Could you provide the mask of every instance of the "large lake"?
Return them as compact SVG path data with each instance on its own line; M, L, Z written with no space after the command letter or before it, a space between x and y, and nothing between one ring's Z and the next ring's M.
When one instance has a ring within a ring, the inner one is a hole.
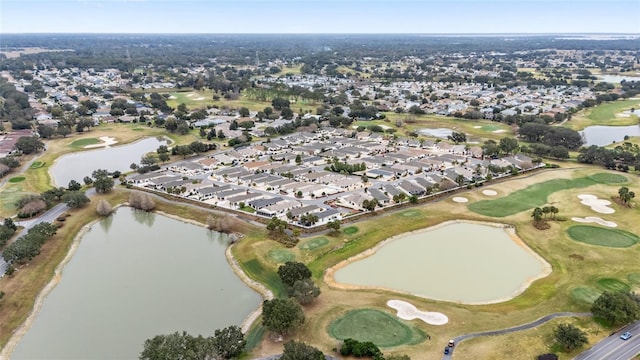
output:
M581 133L585 139L585 144L582 146L592 146L590 145L604 146L609 145L615 142L619 142L624 141L624 136L640 136L640 125L631 125L629 126L590 126L584 129Z
M165 140L154 138L145 138L145 139L129 144L79 152L65 155L56 160L50 171L55 185L66 187L71 180L75 180L81 184L84 176L90 176L93 171L97 169L105 169L112 172L117 171L125 172L130 171L130 167L131 163L139 163L142 156L149 152L154 151L161 145L166 144Z
M467 222L463 223L448 223L420 232L410 233L392 240L381 246L373 255L351 263L336 271L334 277L336 282L351 285L383 288L400 291L427 298L472 304L501 301L518 294L534 279L545 275L548 265L540 258L527 249L519 239L511 237L503 228Z
M640 75L633 76L613 75L599 75L596 77L602 81L612 83L620 83L624 80L625 81L640 81Z
M183 330L195 335L212 336L215 329L241 324L244 318L260 306L261 297L241 281L230 268L224 254L228 240L228 236L160 215L123 208L110 217L94 225L83 238L71 260L64 268L61 281L47 297L32 326L18 344L10 359L137 359L145 340L159 334L165 334Z

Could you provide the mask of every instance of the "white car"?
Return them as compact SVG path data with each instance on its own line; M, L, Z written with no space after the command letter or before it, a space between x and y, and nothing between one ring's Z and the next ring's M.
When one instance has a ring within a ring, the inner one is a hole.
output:
M626 332L624 333L619 337L623 340L627 340L631 338L632 337L632 333L630 332Z

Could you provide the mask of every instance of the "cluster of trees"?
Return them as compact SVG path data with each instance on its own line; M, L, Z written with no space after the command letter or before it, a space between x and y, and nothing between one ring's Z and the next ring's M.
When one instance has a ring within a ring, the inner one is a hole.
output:
M165 335L158 335L146 340L142 351L138 359L145 360L172 360L176 359L191 360L216 359L232 359L237 357L242 354L246 345L246 341L240 328L236 326L230 326L226 328L215 330L214 335L209 337L197 336L193 336L183 331Z
M17 213L18 217L30 217L35 215L53 205L60 202L65 202L70 208L79 208L84 206L90 201L84 192L80 191L82 185L74 180L71 180L67 188L59 187L50 189L38 195L32 194L21 197L15 204L16 208L18 209Z
M369 341L363 342L358 341L350 338L346 338L343 342L339 350L341 355L346 356L353 356L357 358L366 357L370 357L376 360L383 360L385 359L380 349L374 343Z
M16 226L11 218L5 218L2 224L0 224L0 248L4 247L4 246L9 239L14 235L17 229L17 226Z
M620 201L627 206L630 206L630 202L634 197L635 199L635 192L631 191L630 191L628 187L621 187L618 191Z
M300 304L305 305L312 303L320 294L320 290L316 285L311 278L311 272L305 264L298 262L289 261L279 267L277 272L282 282L285 286L288 295L298 301Z
M559 209L554 206L545 206L541 208L537 206L533 211L531 215L533 219L533 223L536 228L542 230L550 228L547 220L551 219L555 221L557 213L559 213Z
M242 226L239 220L228 214L223 214L215 216L211 215L207 217L207 229L223 233L228 234L241 230Z
M355 164L350 164L345 162L341 162L335 157L330 165L325 167L325 170L335 172L342 174L347 174L351 175L355 172L365 171L367 169L365 163Z
M532 143L538 143L552 147L562 146L569 150L576 150L582 146L583 142L582 136L577 131L563 127L551 126L541 122L530 121L522 124L518 130L519 136Z
M18 157L14 156L9 156L1 158L0 159L0 177L4 176L12 171L12 169L17 168L20 164Z
M38 137L32 136L23 136L18 139L15 145L16 149L25 154L30 154L35 153L45 148L45 144L40 141Z
M171 154L175 156L175 155L182 156L185 158L190 155L195 154L199 154L214 150L217 148L217 145L212 143L206 143L195 141L187 145L177 145L171 148ZM158 154L161 155L161 153Z
M111 173L104 169L93 170L91 177L85 177L84 181L86 185L93 184L94 189L98 193L106 193L110 192L113 188L115 184L114 180L114 176L117 177L121 174Z
M267 227L269 237L283 244L288 247L293 247L298 243L298 239L292 231L288 229L288 225L287 221L278 219L279 218L274 217L267 223Z
M591 311L594 316L602 319L615 326L625 325L640 319L640 295L629 292L611 292L605 291L596 299L592 305Z
M496 157L502 154L507 155L513 154L517 153L520 147L517 140L513 138L503 138L498 142L490 139L484 142L482 146L483 155L490 157Z
M11 265L6 269L9 274L13 272L13 265L26 263L31 260L40 253L40 249L45 242L54 235L56 235L57 227L47 222L42 222L34 226L25 234L9 245L3 250L2 255L6 262Z
M128 200L129 205L135 209L143 210L148 212L154 209L156 204L149 194L135 191L131 193Z
M629 171L632 165L636 171L640 171L640 148L637 144L633 144L625 141L622 145L618 145L613 149L607 149L607 148L594 145L588 147L584 147L579 150L579 154L577 158L578 162L583 163L600 165L608 169L615 170L615 169L626 172Z
M15 130L22 129L28 129L32 127L30 120L33 112L28 101L28 96L24 93L17 91L14 85L8 82L6 78L0 76L0 99L4 100L0 102L0 127L2 127L2 121L9 121L11 124L11 128ZM0 132L4 129L0 128Z

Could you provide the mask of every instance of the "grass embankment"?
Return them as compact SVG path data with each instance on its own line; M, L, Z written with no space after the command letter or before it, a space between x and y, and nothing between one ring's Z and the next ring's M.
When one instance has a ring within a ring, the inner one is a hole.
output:
M402 345L410 345L417 344L425 340L426 336L424 332L410 325L410 322L403 321L391 314L374 309L356 309L348 312L330 324L328 331L334 338L342 340L350 338L360 341L370 341L381 347L394 347Z
M632 109L630 108L640 109L640 100L619 100L617 101L603 103L595 107L586 109L572 116L571 120L566 122L565 126L579 131L589 126L602 125L617 126L621 126L638 124L639 118L636 116L618 116L621 112Z
M549 276L536 281L518 297L501 303L475 306L430 300L408 295L378 290L342 290L329 287L322 281L325 270L369 248L391 236L437 224L451 219L470 219L482 221L495 221L493 217L470 212L465 204L454 203L450 198L396 212L387 213L346 227L356 226L359 231L349 235L323 236L329 243L313 250L297 247L290 249L298 261L307 262L322 293L315 304L304 309L308 320L292 338L310 342L328 352L335 346L336 339L329 334L330 324L351 310L372 309L394 314L385 304L389 299L400 299L410 302L423 311L437 311L448 315L450 322L442 326L430 326L417 321L410 323L432 337L416 345L404 345L386 349L385 353L405 353L420 359L440 359L443 347L450 338L467 333L505 328L526 323L553 312L564 311L589 311L589 303L575 298L572 294L582 288L592 288L595 295L604 290L603 286L620 286L616 282L635 284L629 280L639 278L636 260L640 255L640 249L637 245L624 249L597 247L574 241L567 236L567 229L576 223L569 221L553 221L549 230L541 231L534 228L528 211L506 216L500 221L514 225L520 238L552 265L553 271ZM582 190L606 199L617 194L617 187L605 184L603 179L610 181L620 181L616 173L606 173L594 167L579 169L564 169L543 172L502 182L495 188L500 196L525 189L551 180L582 181L589 178L589 185L579 189L562 186L544 191L549 204L559 204L561 218L595 216L590 207L580 205L577 196ZM257 237L248 237L239 243L235 253L241 263L250 260L251 264L273 274L278 265L269 256L270 251L281 246L272 241ZM551 351L549 336L553 327L549 325L507 337L519 351L509 353L512 359L528 359L539 353ZM497 346L497 338L504 342L505 337L489 337L473 340L464 354L472 354L476 359L502 358L507 349L503 346ZM640 208L625 208L613 203L616 214L606 216L607 220L615 221L620 229L633 233L640 232L638 221ZM588 331L592 342L609 334L604 329L596 334L597 324L589 320L580 320L582 327ZM489 185L459 194L468 198L471 204L487 199L481 190L493 188ZM277 345L266 339L262 346L277 351ZM423 274L426 287L430 278L444 274ZM264 274L251 275L260 281ZM603 262L616 265L603 267ZM631 289L639 289L636 283ZM313 241L316 237L301 242ZM464 342L460 350L467 346Z
M600 173L586 177L571 179L555 179L532 185L524 189L512 193L507 196L493 200L484 200L469 205L469 209L474 212L487 216L496 217L504 217L547 204L549 195L555 192L570 189L576 189L583 188L598 184L607 184L616 185L628 182L627 178L621 175L604 173Z

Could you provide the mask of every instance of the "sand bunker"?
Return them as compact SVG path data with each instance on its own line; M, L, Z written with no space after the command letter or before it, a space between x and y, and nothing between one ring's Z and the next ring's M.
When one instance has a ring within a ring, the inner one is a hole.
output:
M487 196L496 196L497 194L498 193L494 190L483 190L482 193L483 194Z
M119 142L115 140L115 138L107 136L103 136L103 137L98 138L103 142L98 144L93 144L85 146L85 148L107 147L115 144Z
M189 94L187 94L186 97L190 97L188 98L195 96L195 94L191 93Z
M387 303L388 306L396 310L397 310L397 316L404 320L408 320L419 319L423 321L428 324L435 325L443 325L448 323L448 317L442 313L436 312L426 312L418 310L415 306L410 303L400 300L389 300Z
M463 197L453 197L452 200L453 201L457 203L467 203L469 200L467 198Z
M499 130L494 130L493 133L503 133L507 131L508 130L501 129L497 129Z
M604 214L610 214L615 213L615 210L609 207L611 203L609 200L600 199L596 196L588 194L581 194L577 196L581 201L581 203L585 205L590 206L593 211Z
M582 223L596 223L600 225L613 228L617 227L617 225L615 222L607 221L599 217L588 217L582 218L576 217L572 217L571 220Z
M199 101L204 100L204 97L200 97L193 99Z
M169 96L168 100L169 99L176 99L176 97L174 96Z

